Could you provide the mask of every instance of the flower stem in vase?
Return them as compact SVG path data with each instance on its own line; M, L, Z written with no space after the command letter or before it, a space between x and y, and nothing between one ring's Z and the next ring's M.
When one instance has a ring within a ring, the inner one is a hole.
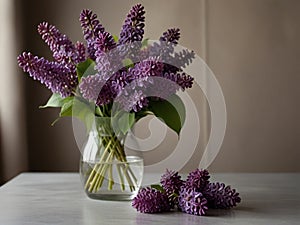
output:
M123 177L121 171L120 167L122 167L120 165L116 165L119 177L120 181L120 186L122 191L125 191L125 186Z
M124 148L121 142L115 134L112 134L107 136L103 136L99 135L99 149L105 149L101 151L101 156L98 163L94 164L93 167L85 184L85 190L91 193L95 193L99 191L103 184L103 182L106 176L108 177L108 184L107 189L112 190L115 183L114 179L113 174L114 161L118 161L121 163L116 165L116 171L117 171L120 183L120 189L125 192L126 187L125 182L127 182L131 192L136 190L137 185L137 179L132 170L127 162L125 155Z

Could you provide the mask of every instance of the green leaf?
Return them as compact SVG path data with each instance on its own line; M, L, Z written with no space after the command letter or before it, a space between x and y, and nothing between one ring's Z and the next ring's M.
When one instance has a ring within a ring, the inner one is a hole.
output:
M148 46L148 44L149 38L147 38L143 40L142 43L142 49Z
M40 108L51 107L61 107L60 113L59 114L59 118L56 119L51 125L53 126L60 118L65 117L75 117L81 120L85 125L88 131L91 129L94 121L94 104L92 104L88 102L83 99L75 97L74 96L65 98L61 98L60 95L54 94L53 94L46 105L45 106L41 106Z
M126 134L131 128L133 126L135 122L135 114L133 113L126 112L122 112L121 115L117 120L118 125L118 129L124 134Z
M70 100L66 102L62 105L61 110L59 116L61 117L72 116L73 100L72 98L71 100Z
M124 67L129 68L129 67L133 67L134 65L133 61L131 59L127 58L125 58L122 62Z
M81 78L85 76L92 75L96 74L96 70L94 69L95 65L95 63L92 59L88 58L86 61L79 63L76 67L77 74L79 82L80 82Z
M66 102L73 98L74 97L69 97L63 98L58 94L57 93L53 93L51 97L50 97L48 101L44 106L40 106L39 108L55 107L59 107L63 106Z
M60 117L56 118L51 124L51 126L53 126L59 121Z
M172 194L168 196L171 198L176 198L180 196L176 193L172 193Z
M161 119L165 122L167 126L173 130L179 135L180 131L185 120L185 108L183 103L179 96L175 94L168 98L168 100L156 101L158 100L150 100L148 109L154 113L154 115Z
M135 123L135 113L131 113L126 111L120 111L116 113L113 115L111 123L114 130L116 134L120 134L121 133L125 135L127 134L127 133Z
M165 191L161 185L157 184L153 184L151 185L150 186L150 187L159 191L163 193L165 192Z
M88 131L91 129L94 121L94 112L91 104L85 101L78 98L74 98L64 103L64 104L61 108L61 110L59 116L61 117L65 117L70 116L77 118L82 121L85 125Z
M103 116L103 114L99 106L96 106L95 110L95 114L99 116Z
M118 42L119 38L117 35L112 35L113 38L116 43Z
M87 131L90 131L95 120L95 108L94 104L88 102L82 99L76 98L75 98L73 102L72 111L72 116L77 118L83 122L85 124Z
M98 130L99 134L103 135L104 136L111 136L113 134L113 130L111 126L111 117L100 117L96 116L95 119L96 127Z

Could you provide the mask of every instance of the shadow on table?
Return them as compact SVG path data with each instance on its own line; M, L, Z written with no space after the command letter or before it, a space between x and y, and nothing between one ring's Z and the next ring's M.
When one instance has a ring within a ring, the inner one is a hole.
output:
M197 216L184 213L178 211L162 213L152 214L136 213L136 225L165 224L167 220L169 224L210 224L209 222L212 218L216 218L233 219L237 217L237 214L244 213L248 214L257 213L257 211L255 208L241 206L231 209L210 209L205 216Z
M206 215L206 216L211 217L217 217L232 218L237 216L235 215L241 212L254 213L254 212L257 213L257 209L251 207L239 206L238 207L230 209L209 209Z

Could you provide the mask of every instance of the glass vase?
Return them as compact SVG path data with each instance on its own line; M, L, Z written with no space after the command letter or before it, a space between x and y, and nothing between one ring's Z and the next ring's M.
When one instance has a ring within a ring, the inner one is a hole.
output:
M92 199L109 200L132 200L136 195L140 187L142 181L144 164L143 163L143 159L137 156L126 156L124 146L126 135L117 135L110 129L97 128L90 132L87 140L83 147L80 162L80 176L86 195Z

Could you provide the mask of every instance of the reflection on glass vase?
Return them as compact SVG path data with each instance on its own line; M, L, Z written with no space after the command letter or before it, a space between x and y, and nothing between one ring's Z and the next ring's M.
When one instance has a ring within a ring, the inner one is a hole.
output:
M82 153L80 161L80 176L85 191L89 198L107 200L130 200L134 198L138 191L142 182L144 165L143 163L143 159L137 156L126 156L124 148L125 139L127 135L117 136L113 131L109 131L109 129L100 128L90 131L88 138L82 150Z

